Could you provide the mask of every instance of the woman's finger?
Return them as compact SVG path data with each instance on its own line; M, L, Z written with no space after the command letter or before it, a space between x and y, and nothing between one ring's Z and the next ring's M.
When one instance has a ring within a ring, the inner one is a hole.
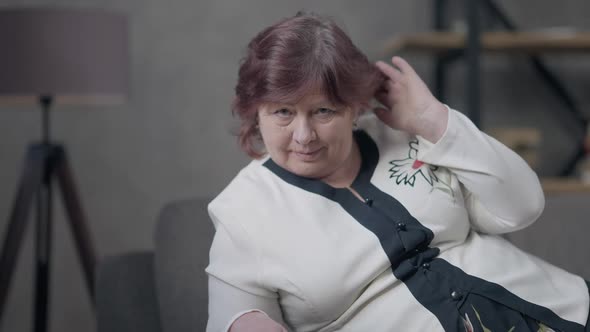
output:
M392 64L396 66L402 73L407 74L415 74L415 72L413 68L406 60L398 56L394 56L392 59Z
M376 65L377 68L391 80L399 79L400 74L398 70L390 65L382 61L377 61L375 65Z

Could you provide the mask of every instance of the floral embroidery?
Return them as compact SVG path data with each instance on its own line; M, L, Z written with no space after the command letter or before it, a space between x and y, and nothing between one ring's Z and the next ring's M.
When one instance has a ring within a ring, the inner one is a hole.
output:
M555 332L554 330L548 327L542 323L539 322L538 325L539 323L539 330L538 328L537 332Z
M491 330L483 325L483 323L479 314L475 308L475 307L472 306L473 310L474 311L479 322L481 326L483 331L486 332L491 332ZM514 327L513 327L509 330L513 330Z
M466 332L473 332L475 331L473 326L466 312L465 314L465 318L462 319L465 329Z
M462 319L465 329L466 332L474 332L475 330L467 313L465 313L465 318L462 318ZM473 312L474 312L481 327L484 332L492 332L492 330L491 330L484 325L480 316L480 315L473 305L472 306ZM539 329L535 332L555 332L554 330L548 327L542 323L541 322L537 322L538 326L539 324ZM513 326L506 332L515 332L515 326Z
M427 164L417 159L419 140L415 139L409 142L408 158L393 160L389 162L392 166L389 170L391 172L390 177L395 179L396 184L400 185L401 184L414 186L417 177L422 178L435 189L441 190L455 197L450 185L451 178L450 173L447 169L432 165Z

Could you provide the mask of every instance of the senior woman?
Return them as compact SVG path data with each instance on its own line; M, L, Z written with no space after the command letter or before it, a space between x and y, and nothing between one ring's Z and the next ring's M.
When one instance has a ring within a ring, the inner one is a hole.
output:
M395 56L390 63L370 64L341 29L328 19L308 14L299 14L266 28L249 43L247 54L240 67L233 112L241 119L240 145L253 159L209 205L209 214L217 230L209 254L209 331L585 331L589 308L588 288L584 280L517 249L497 234L518 230L534 222L543 210L544 198L537 176L521 158L500 143L478 130L468 118L438 101L407 62ZM374 96L383 105L361 116Z

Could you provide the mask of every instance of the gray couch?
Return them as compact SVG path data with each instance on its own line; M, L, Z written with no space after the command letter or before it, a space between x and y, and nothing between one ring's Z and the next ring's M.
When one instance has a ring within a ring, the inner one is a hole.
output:
M207 199L195 199L171 203L165 206L159 216L154 235L154 251L129 253L107 258L101 261L97 269L96 290L97 328L98 332L131 332L135 331L150 332L170 331L179 332L197 332L205 330L207 318L207 279L204 269L208 263L208 255L214 231L206 211Z

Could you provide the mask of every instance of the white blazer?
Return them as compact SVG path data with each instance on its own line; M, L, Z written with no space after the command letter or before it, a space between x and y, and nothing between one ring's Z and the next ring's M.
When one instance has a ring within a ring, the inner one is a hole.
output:
M524 228L536 220L543 210L544 198L537 176L518 155L481 131L462 113L450 110L446 132L437 143L391 129L371 115L361 119L355 138L361 149L363 165L352 186L366 201L362 202L348 190L333 188L323 182L300 177L281 168L268 158L250 162L209 205L209 213L217 231L210 251L209 280L209 320L207 331L226 331L236 318L248 311L259 310L294 331L463 331L471 325L485 326L495 332L499 328L509 330L512 319L523 319L513 324L541 324L554 330L583 331L589 313L589 295L584 280L522 251L498 235Z

